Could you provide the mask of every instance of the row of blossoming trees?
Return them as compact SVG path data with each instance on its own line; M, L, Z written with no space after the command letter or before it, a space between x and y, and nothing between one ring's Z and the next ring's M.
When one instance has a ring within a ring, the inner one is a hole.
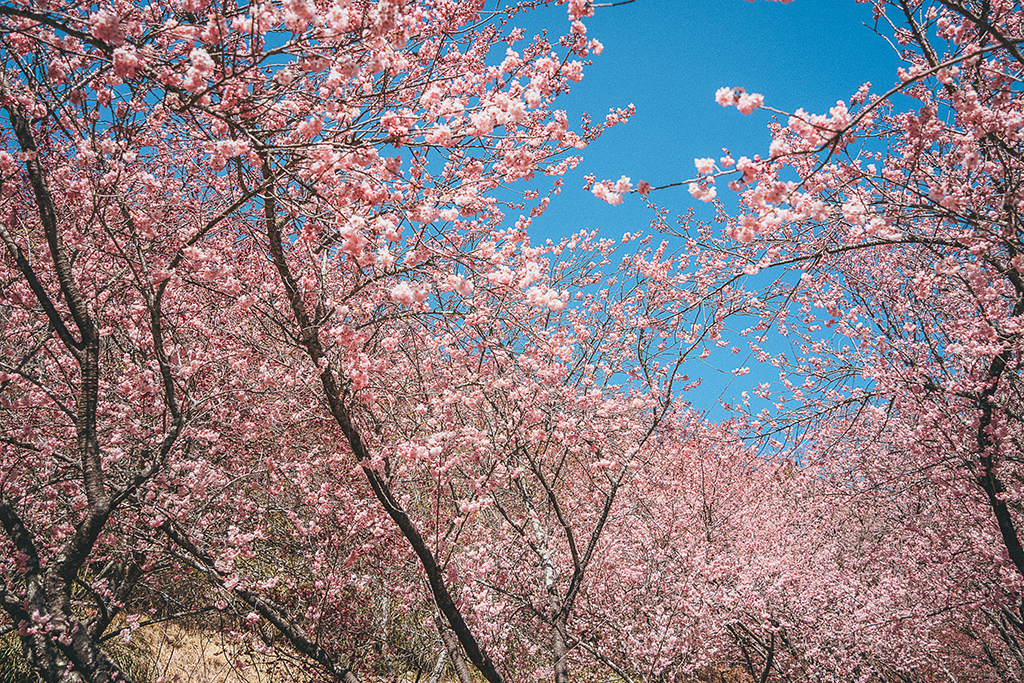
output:
M88 7L76 2L1 3L0 298L0 503L3 628L43 680L128 680L109 644L150 622L220 625L264 654L298 657L318 676L353 681L447 668L463 682L600 676L666 681L735 665L757 680L1019 680L1023 675L1017 374L1021 311L1017 218L1021 202L1021 12L1010 3L877 3L909 61L898 90L922 103L908 114L865 90L824 117L795 113L762 160L700 160L691 192L712 201L715 178L737 172L744 212L720 226L687 225L684 252L635 232L622 241L584 232L554 244L529 237L579 150L632 111L613 110L602 125L573 125L554 105L601 47L585 30L591 2L570 0L565 36L526 36L515 24L534 3L490 11L480 2L352 0L253 3L173 1ZM781 370L780 385L749 388L767 408L714 427L686 411L687 360L728 339L746 316L751 349ZM718 100L751 112L763 99L726 89ZM631 188L626 179L594 188L613 203ZM782 354L768 340L775 333L792 341Z

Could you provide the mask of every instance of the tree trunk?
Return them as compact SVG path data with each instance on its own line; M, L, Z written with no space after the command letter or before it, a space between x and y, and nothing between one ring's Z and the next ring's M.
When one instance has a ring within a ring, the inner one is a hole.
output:
M463 657L458 643L451 632L439 617L435 617L435 624L445 649L452 662L454 668L460 683L474 683Z

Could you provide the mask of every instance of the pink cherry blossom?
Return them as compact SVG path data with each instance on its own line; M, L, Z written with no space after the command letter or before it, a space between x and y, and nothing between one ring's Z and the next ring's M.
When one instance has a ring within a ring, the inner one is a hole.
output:
M610 183L606 183L602 182L595 185L592 189L592 193L598 198L614 206L620 204L622 201L622 196L610 188Z
M125 38L120 21L116 13L109 9L104 8L89 17L91 35L97 39L108 43L115 46L119 46L124 43Z
M744 93L739 96L736 105L740 112L746 115L750 114L755 109L760 108L763 104L763 97L761 94L751 93Z
M704 175L713 173L715 169L715 161L711 158L699 158L694 160L697 172Z
M737 101L737 96L732 88L722 87L717 90L715 94L715 101L723 107L733 106Z
M591 17L594 15L593 0L569 0L568 12L570 20L576 20L587 17Z
M715 186L694 182L689 184L688 189L692 196L704 202L710 202L718 195Z
M186 90L192 93L196 93L204 89L208 81L214 73L215 65L208 52L202 48L195 48L190 52L189 57L191 65L186 74L183 84Z
M126 79L134 78L144 66L144 62L133 47L129 46L126 47L122 46L115 50L113 56L113 64L115 72L120 77Z

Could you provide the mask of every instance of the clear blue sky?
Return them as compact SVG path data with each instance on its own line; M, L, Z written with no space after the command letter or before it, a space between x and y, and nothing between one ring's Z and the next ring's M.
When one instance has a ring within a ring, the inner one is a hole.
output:
M623 175L660 185L692 177L694 157L719 157L724 146L738 156L767 152L769 112L759 111L745 117L734 108L725 109L714 102L714 91L726 85L764 94L766 103L789 112L801 107L812 113L824 113L839 99L848 100L861 84L869 80L877 93L896 83L897 56L886 41L873 32L872 6L848 0L795 0L788 4L758 0L637 0L629 5L596 8L595 16L586 20L588 36L600 40L606 48L557 106L567 109L573 122L585 111L600 121L610 108L635 104L638 112L629 123L614 128L582 153L585 162L567 177L567 190L536 227L555 236L585 227L620 232L631 231L649 219L635 195L615 209L576 190L587 173L614 180ZM529 34L544 26L563 32L568 24L565 5L530 14L533 23L524 26ZM683 212L695 203L684 187L652 194L657 202ZM720 197L730 194L722 187Z
M773 114L759 110L746 117L733 108L725 109L714 102L714 92L723 85L763 93L766 103L787 112L802 107L811 113L825 113L838 99L848 100L864 82L872 82L872 92L883 92L896 82L897 53L875 32L871 5L847 0L795 0L788 4L763 0L637 0L630 5L597 8L595 16L585 21L589 37L599 39L606 48L558 106L567 110L573 123L584 110L600 121L610 108L635 104L637 112L628 124L615 127L582 153L584 163L566 176L566 188L533 227L533 240L555 239L581 229L598 228L606 237L648 228L652 214L635 194L626 198L623 204L612 208L581 189L586 174L613 180L623 175L658 186L694 176L694 157L719 157L724 146L736 156L766 154L770 138L766 127ZM744 362L747 353L711 356L717 367L692 362L685 371L704 378L704 385L689 395L694 407L717 419L725 415L713 406L760 381L777 380L777 375ZM654 193L651 198L677 216L695 207L697 217L710 220L714 213L681 187ZM520 23L530 36L546 25L556 37L566 31L568 20L564 4L531 14L530 23ZM735 381L729 371L746 363L755 371ZM732 193L723 184L718 193L728 204L733 204Z

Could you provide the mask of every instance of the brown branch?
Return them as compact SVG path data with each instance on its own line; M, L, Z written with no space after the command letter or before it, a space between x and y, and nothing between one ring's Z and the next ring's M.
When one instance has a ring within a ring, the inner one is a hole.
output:
M10 96L10 89L6 81L0 80L0 94L11 99L5 108L22 152L26 156L25 164L33 189L36 204L54 265L55 273L71 314L82 337L81 342L68 348L79 358L84 347L89 344L89 338L96 336L96 330L83 298L72 276L71 263L67 256L59 230L56 211L45 173L38 157L39 150L34 138L29 120Z
M493 661L480 646L447 588L440 566L416 526L393 496L387 484L370 466L370 453L345 401L345 394L328 362L319 375L331 414L339 426L376 497L407 540L419 559L426 575L437 607L442 612L472 663L492 683L503 683L503 679ZM262 170L265 183L268 187L263 197L265 223L271 256L283 284L296 322L299 328L297 339L312 361L319 367L326 357L318 335L318 327L312 323L285 255L273 184L275 176L264 152Z
M321 646L313 641L302 628L275 606L260 596L243 588L237 587L231 591L248 605L256 610L282 634L296 650L317 662L338 679L347 683L359 683L358 679L350 669L342 665ZM198 569L222 580L224 575L215 568L214 559L207 553L199 548L170 521L166 521L160 528L175 544L187 552L194 561L193 565Z
M957 2L950 0L938 0L942 5L966 18L992 35L996 39L998 43L1012 55L1015 60L1024 66L1024 56L1015 46L1021 42L1018 38L1014 40L1009 39L998 30L993 24L983 17L975 14L966 7Z
M41 566L39 556L30 532L15 510L14 502L4 496L0 496L0 523L17 550L24 555L24 572L30 581L39 574Z
M30 263L6 226L0 223L0 237L4 242L8 252L25 278L51 324L66 347L73 352L82 348L81 343L74 339L32 267ZM12 229L17 219L16 211L12 208L9 220Z
M0 5L0 16L16 17L32 20L66 34L99 49L109 56L113 53L113 47L104 42L94 38L91 34L72 28L67 24L55 18L51 15L14 7Z

